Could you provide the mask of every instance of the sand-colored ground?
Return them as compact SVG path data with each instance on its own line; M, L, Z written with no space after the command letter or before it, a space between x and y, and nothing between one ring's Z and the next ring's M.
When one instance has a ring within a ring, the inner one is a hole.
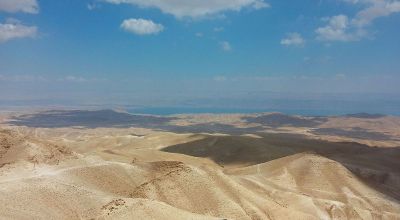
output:
M0 219L7 219L400 219L400 151L397 147L385 148L373 147L353 142L330 142L293 134L261 133L243 135L169 132L145 128L33 128L3 124L0 131Z

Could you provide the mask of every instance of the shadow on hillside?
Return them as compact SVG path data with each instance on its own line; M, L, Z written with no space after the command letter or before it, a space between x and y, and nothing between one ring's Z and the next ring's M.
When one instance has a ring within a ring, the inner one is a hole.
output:
M178 153L198 157L209 158L222 166L248 166L266 162L299 153L306 152L314 152L320 155L336 161L343 165L357 176L364 182L373 188L399 201L400 201L400 159L400 148L378 148L350 142L330 142L319 140L311 140L299 135L277 134L260 134L263 138L257 138L241 136L210 136L204 139L182 144L166 147L162 151L173 153Z
M180 126L172 125L160 127L161 128L166 131L177 133L220 133L234 135L238 135L261 132L265 130L265 128L261 126L242 128L233 126L233 125L218 123L201 123L203 124L198 124L186 126Z

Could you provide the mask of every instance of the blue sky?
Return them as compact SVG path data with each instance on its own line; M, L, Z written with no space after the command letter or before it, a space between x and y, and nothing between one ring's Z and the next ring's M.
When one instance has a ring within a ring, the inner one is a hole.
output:
M309 0L300 1L256 0L199 0L187 1L165 0L19 0L0 0L0 100L58 100L100 103L127 103L136 102L144 105L158 103L173 105L189 99L204 99L212 97L231 99L246 99L248 93L255 97L267 94L282 94L278 97L313 97L323 94L383 94L400 95L400 0Z

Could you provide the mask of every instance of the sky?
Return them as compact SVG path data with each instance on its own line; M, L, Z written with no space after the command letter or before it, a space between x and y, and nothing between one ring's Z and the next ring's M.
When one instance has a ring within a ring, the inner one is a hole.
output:
M23 103L37 102L52 103L159 105L173 106L206 102L210 100L234 100L237 105L248 106L246 100L264 100L269 98L292 99L343 99L347 97L379 100L396 99L400 94L400 0L309 0L297 1L275 0L51 0L0 0L0 103L19 101Z

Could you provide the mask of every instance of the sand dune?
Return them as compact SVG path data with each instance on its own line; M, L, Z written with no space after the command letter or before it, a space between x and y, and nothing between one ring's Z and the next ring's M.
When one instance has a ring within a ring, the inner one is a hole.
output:
M310 138L297 134L258 133L251 135L174 133L144 128L34 128L15 126L4 126L0 133L0 218L5 219L230 219L400 219L400 152L398 148L380 148L352 142L332 142ZM374 117L366 120L379 120Z

